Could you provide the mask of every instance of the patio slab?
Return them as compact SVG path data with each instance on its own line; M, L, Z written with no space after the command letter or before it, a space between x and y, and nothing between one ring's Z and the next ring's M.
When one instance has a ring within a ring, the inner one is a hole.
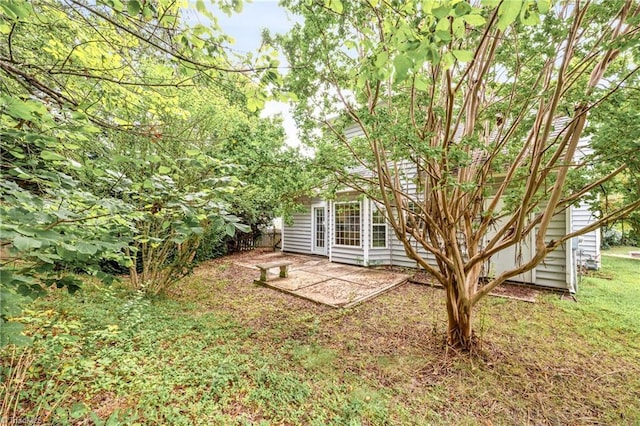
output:
M330 263L326 263L318 266L314 266L309 268L305 268L302 270L312 273L322 275L327 277L338 278L352 273L357 272L357 269L365 269L352 266L335 264Z
M409 275L383 270L375 270L356 266L332 263L325 258L319 258L315 256L293 255L279 253L259 254L254 257L244 257L241 262L235 263L241 266L257 270L255 265L267 261L287 260L293 262L289 270L289 277L281 278L276 274L270 273L266 282L256 280L255 283L262 285L319 303L334 307L350 307L371 299L402 284L408 280ZM260 275L256 272L256 278Z
M292 292L299 296L334 307L340 307L348 305L363 298L370 293L370 289L356 284L347 282L339 279L330 279Z

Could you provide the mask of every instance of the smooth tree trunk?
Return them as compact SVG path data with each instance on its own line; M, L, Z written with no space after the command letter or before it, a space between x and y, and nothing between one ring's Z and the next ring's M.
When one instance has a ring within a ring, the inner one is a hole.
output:
M456 290L455 285L447 290L446 305L448 317L447 339L447 343L454 347L466 350L471 349L473 344L472 337L472 311L470 305L464 302L464 298Z
M466 273L462 267L455 275L449 271L451 279L445 284L446 294L446 305L448 321L447 334L447 343L453 347L464 350L472 350L474 343L472 321L472 314L473 306L471 300L477 289L482 267L478 264ZM456 280L456 276L463 278Z

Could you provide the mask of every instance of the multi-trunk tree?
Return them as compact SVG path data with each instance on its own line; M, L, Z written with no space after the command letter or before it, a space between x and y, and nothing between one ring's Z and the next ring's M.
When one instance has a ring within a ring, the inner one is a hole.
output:
M596 179L587 177L593 165L602 160L596 155L581 158L576 154L590 112L607 102L611 94L622 90L638 69L640 7L637 1L588 2L510 1L369 1L358 2L289 0L284 4L305 19L280 41L292 67L287 82L300 99L298 117L310 143L316 145L316 160L336 175L339 184L357 190L378 203L407 253L445 287L449 343L465 349L473 346L472 313L479 301L497 286L515 276L532 269L566 241L629 212L640 205L636 197L587 227L552 240L546 236L552 220L602 183L628 169L623 159L607 156L610 168ZM513 268L493 275L482 269L489 259L500 251L521 245L525 240L534 241L530 256L514 262ZM361 136L346 138L344 130L355 125ZM432 263L416 249L415 242L436 258ZM351 173L354 166L371 170L370 174ZM409 182L417 191L406 190Z

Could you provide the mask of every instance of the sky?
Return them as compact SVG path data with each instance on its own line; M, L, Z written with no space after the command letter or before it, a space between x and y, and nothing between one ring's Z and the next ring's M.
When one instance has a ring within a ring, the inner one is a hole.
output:
M213 11L217 18L220 26L225 33L233 38L235 43L231 46L232 50L242 54L247 52L254 51L260 47L261 41L261 34L264 28L268 28L272 34L282 34L287 32L295 22L292 15L283 8L279 6L277 0L254 0L250 2L243 2L243 11L239 14L234 13L230 17L221 12ZM295 122L287 104L282 102L268 101L261 115L265 117L271 117L280 114L283 119L283 124L287 137L287 144L298 147L300 143L297 133Z
M223 13L218 15L219 24L225 32L233 37L236 43L232 48L243 53L257 49L260 45L261 41L261 33L264 28L268 28L273 33L283 34L289 30L295 21L285 9L279 6L277 0L255 0L250 3L243 3L243 11L239 14L234 14L230 17Z

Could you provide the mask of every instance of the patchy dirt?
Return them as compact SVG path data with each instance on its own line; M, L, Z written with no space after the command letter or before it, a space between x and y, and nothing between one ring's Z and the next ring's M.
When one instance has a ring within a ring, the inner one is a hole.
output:
M537 297L541 291L524 285L512 284L506 283L508 284L503 284L492 290L490 294L493 296L504 297L512 299L534 303Z
M536 289L529 286L517 284L506 283L499 286L492 291L490 295L498 297L503 297L511 299L534 303L542 290ZM430 274L424 271L417 271L409 280L414 283L438 287L442 287Z

